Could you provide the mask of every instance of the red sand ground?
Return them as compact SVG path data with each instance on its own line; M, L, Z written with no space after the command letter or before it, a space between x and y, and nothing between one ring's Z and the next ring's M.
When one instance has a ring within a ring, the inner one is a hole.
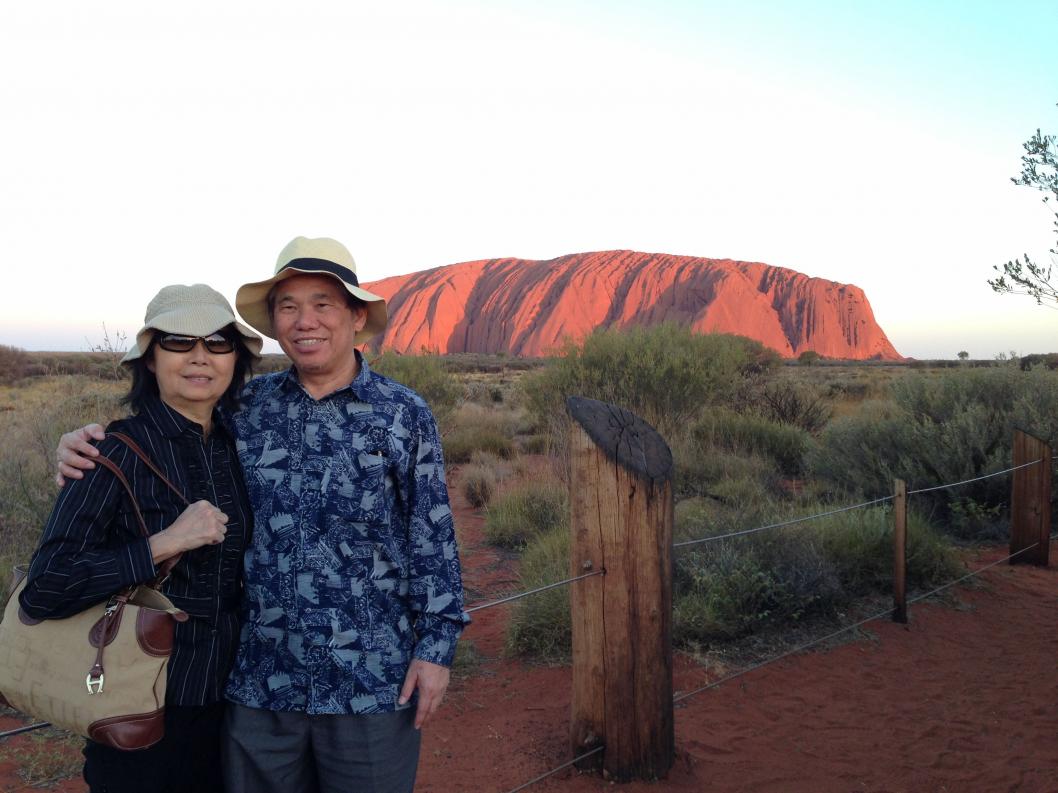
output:
M882 792L987 793L1058 793L1058 570L1003 565L982 575L983 587L955 589L954 605L913 604L908 627L882 620L866 625L866 637L830 650L791 657L686 700L676 711L677 762L665 781L620 786L626 792L691 791L774 793ZM503 793L568 760L569 669L533 667L499 659L506 607L480 611L466 635L488 658L472 677L455 681L440 715L425 729L418 793ZM458 521L463 533L467 585L474 593L509 590L517 585L507 564L493 551L480 545L480 518L455 494ZM612 788L599 777L565 771L529 789L536 793L584 793ZM689 690L719 675L679 658L676 673L677 690ZM13 768L0 766L0 791L20 790ZM66 793L85 790L78 780L69 780L51 788ZM1003 556L998 548L971 562L974 567Z

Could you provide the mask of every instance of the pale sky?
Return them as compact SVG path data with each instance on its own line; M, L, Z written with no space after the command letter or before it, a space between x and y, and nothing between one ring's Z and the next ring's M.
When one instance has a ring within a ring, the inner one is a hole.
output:
M764 262L864 288L882 327L901 354L924 358L1058 350L1058 313L1023 297L994 295L986 284L993 267L1025 252L1043 260L1056 239L1040 193L1009 182L1020 170L1021 144L1037 130L1058 133L1058 4L1054 0L994 2L812 2L581 2L574 0L419 2L78 2L60 0L0 6L0 137L0 188L6 309L0 316L0 343L31 349L83 350L102 341L102 327L134 335L149 299L165 283L208 282L232 298L240 283L269 277L280 248L295 235L337 237L353 251L362 281L474 259L507 256L539 259L616 248Z

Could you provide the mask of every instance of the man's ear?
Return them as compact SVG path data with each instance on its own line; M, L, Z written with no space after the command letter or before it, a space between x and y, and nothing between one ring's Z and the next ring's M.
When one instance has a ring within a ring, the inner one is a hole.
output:
M358 332L362 330L366 324L368 316L368 312L366 306L358 306L352 309L353 315L354 330Z

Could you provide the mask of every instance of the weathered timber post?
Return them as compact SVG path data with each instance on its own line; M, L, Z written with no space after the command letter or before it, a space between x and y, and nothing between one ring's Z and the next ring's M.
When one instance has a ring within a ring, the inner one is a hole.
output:
M893 586L894 608L892 617L893 621L907 624L906 572L907 562L906 542L907 520L907 492L905 480L894 479L894 502L893 513L894 517L893 546L894 561L893 566Z
M602 568L606 573L579 581L571 591L573 666L571 742L575 756L602 744L605 749L582 762L582 767L599 767L615 782L663 778L674 762L672 663L672 527L673 523L672 454L662 437L643 420L621 407L574 396L566 401L571 418L571 571L574 576Z
M1024 549L1031 548L1025 552L1011 558L1011 563L1029 563L1046 567L1049 560L1049 540L1051 521L1052 452L1048 443L1016 429L1013 448L1013 466L1025 466L1014 471L1012 484L1010 553L1014 554ZM1039 461L1032 465L1025 464Z

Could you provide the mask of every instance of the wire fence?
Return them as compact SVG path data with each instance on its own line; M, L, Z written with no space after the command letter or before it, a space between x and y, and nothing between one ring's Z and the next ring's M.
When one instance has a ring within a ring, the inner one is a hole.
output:
M677 703L697 694L720 686L730 681L779 661L861 627L871 622L893 614L893 607L886 609L829 633L798 645L778 655L745 668L692 690L675 696L673 702ZM989 569L1008 561L1037 547L1040 543L1035 543L1014 553L976 569L967 574L908 600L908 604L922 601L964 581L979 575ZM1052 540L1058 535L1052 535Z
M465 609L466 614L508 603L512 602L531 595L552 589L594 576L605 574L605 569L602 569L538 587L527 591L497 599L497 600L474 606Z

